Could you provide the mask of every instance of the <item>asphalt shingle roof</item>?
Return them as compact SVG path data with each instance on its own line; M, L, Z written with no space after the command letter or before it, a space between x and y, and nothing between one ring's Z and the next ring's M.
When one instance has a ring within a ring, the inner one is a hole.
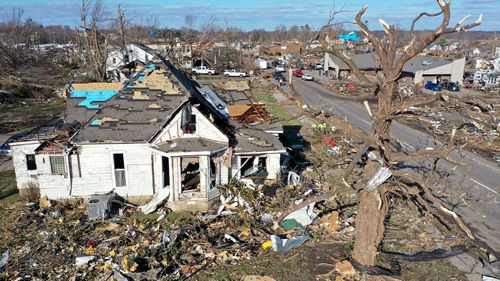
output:
M403 69L404 72L413 73L422 70L424 71L441 66L452 63L452 61L438 58L430 56L416 56L407 61L404 66ZM364 53L360 54L349 54L349 55L356 65L362 70L368 70L379 69L380 65L376 57L373 53ZM341 70L347 70L350 68L342 60L333 54L329 54L331 59L334 63L338 65Z
M228 144L226 143L217 142L203 138L181 138L179 139L175 139L158 145L158 150L165 152L190 152L211 151L216 151L228 147Z

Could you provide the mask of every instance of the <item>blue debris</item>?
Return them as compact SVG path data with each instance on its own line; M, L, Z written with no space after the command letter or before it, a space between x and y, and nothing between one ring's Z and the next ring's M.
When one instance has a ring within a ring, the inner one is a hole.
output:
M103 102L107 101L113 97L113 96L119 92L119 90L70 90L70 97L75 98L86 98L81 102L77 106L84 106L90 109L98 109L100 106L92 103L97 102Z
M91 123L92 126L99 126L101 125L101 121L98 119L94 119L96 120L92 120Z
M356 33L354 32L350 32L352 33L345 34L341 34L337 37L346 41L352 40L354 42L358 42L359 40L359 38L358 38Z

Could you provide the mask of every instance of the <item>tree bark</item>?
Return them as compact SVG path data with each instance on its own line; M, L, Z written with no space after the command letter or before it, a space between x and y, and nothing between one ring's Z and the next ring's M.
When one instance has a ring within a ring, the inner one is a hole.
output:
M384 222L388 209L385 205L386 200L382 200L381 196L377 189L371 192L363 191L360 193L359 208L356 219L355 242L354 248L352 256L358 263L368 266L376 266L377 250L378 246L384 234Z

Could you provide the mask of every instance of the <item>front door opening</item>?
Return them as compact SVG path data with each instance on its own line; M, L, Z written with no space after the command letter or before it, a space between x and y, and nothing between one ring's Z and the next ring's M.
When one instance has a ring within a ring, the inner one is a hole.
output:
M162 156L162 173L163 187L166 187L170 185L170 179L169 162L169 158L164 156Z
M181 180L182 192L187 191L200 191L200 176L199 157L181 157Z

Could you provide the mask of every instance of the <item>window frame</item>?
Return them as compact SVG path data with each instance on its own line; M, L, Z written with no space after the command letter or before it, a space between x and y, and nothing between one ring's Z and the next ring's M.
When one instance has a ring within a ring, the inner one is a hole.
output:
M65 156L63 155L50 155L49 158L49 162L51 170L51 174L54 175L61 175L65 176L67 175L66 164ZM55 163L55 160L53 163L53 158L54 160L57 158L62 159L63 174L56 171L57 170L55 165L52 164L58 164L60 163Z
M192 112L191 117L189 122L185 124L183 128L181 128L184 135L196 135L197 133L198 122L197 118L198 119L195 113L193 113ZM185 128L189 126L192 129L191 132L187 132Z
M110 154L111 158L112 174L112 178L113 186L116 188L127 188L128 186L128 173L127 166L126 155L125 151L115 151ZM125 184L123 185L117 186L116 173L116 171L124 171L125 175L124 177L125 179ZM123 164L124 168L116 169L115 164L114 155L116 154L121 154L123 158Z
M27 169L27 171L36 171L37 169L36 158L35 154L25 154L26 163ZM32 161L28 158L33 157L32 160ZM31 163L32 165L30 165L30 161ZM33 164L35 166L32 166Z

